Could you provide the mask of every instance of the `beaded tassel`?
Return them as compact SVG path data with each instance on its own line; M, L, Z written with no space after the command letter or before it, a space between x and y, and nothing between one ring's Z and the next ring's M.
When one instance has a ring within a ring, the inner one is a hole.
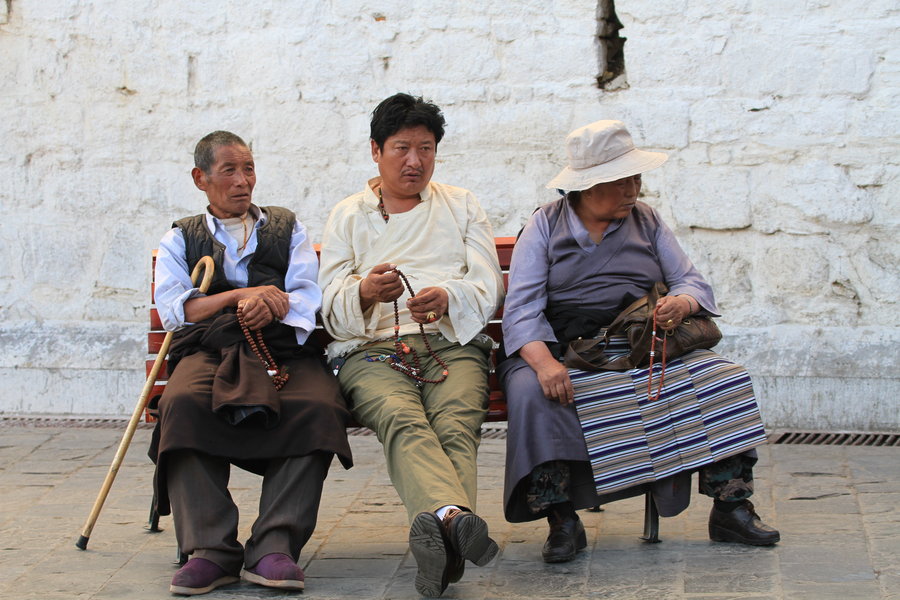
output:
M651 346L649 354L648 379L648 400L654 402L659 400L661 396L664 380L666 365L666 359L667 335L663 334L662 340L657 337L657 319L658 305L654 310L653 314L651 338ZM653 366L656 353L656 344L658 340L662 342L661 370L659 384L656 395L652 395Z
M426 379L419 374L421 371L420 360L417 352L402 341L400 336L399 311L398 302L396 298L393 303L394 311L395 354L388 363L391 368L412 378L420 385L427 383L437 384L443 382L449 376L449 367L433 350L424 331L423 324L419 323L420 335L429 354L443 369L441 377L437 379ZM416 296L406 277L399 269L395 269L412 297ZM406 359L407 355L412 356L412 365Z
M246 325L244 321L242 308L238 306L237 315L238 322L247 341L251 349L266 369L267 373L271 378L276 391L280 391L289 379L289 375L280 367L276 363L263 339L262 332L258 330L252 333Z

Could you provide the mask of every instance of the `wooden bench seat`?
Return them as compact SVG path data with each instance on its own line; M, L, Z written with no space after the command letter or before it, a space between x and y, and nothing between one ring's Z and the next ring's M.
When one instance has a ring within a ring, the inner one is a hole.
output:
M154 301L155 283L152 279L155 273L156 249L152 253L150 327L148 334L148 357L146 361L146 372L148 376L163 342L166 333L163 329ZM507 406L505 397L492 366L489 378L490 393L487 422L503 422L507 420ZM649 542L658 542L658 514L652 497L645 488L634 489L633 496L645 492L645 518L643 539ZM504 284L508 283L508 272L516 237L496 237L495 242L499 260L504 276ZM163 364L156 382L151 391L148 404L155 406L165 387L167 376L167 368ZM501 320L502 306L484 330L498 343L502 338ZM324 347L332 339L320 324L314 334ZM150 530L158 530L158 516L151 513ZM155 420L155 411L148 409L145 413L145 419L149 422ZM350 426L359 427L355 423ZM317 254L319 249L316 244Z

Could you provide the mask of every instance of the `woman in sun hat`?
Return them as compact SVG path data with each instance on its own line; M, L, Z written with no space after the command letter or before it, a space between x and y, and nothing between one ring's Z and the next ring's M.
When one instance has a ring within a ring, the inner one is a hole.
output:
M655 282L663 281L670 291L658 301L658 320L667 331L693 315L718 316L712 291L654 209L639 200L642 174L664 164L667 154L637 149L622 121L602 120L574 130L566 139L568 165L546 185L564 195L538 208L524 227L513 254L503 318L504 349L509 357L497 368L509 407L504 509L508 522L522 522L547 517L551 531L541 554L546 562L570 561L587 544L584 528L575 511L644 492L649 485L662 517L680 513L689 503L691 472L699 470L700 490L715 499L708 528L711 539L766 546L780 541L778 531L761 522L747 498L752 494L752 467L756 460L755 446L766 442L749 378L743 368L705 349L668 361L660 398L648 395L648 378L653 375L659 388L659 368L588 372L566 368L561 359L569 340L597 337L627 305L647 294ZM606 352L628 354L627 340L614 337ZM711 426L727 441L702 442ZM584 423L593 415L595 420L587 443Z

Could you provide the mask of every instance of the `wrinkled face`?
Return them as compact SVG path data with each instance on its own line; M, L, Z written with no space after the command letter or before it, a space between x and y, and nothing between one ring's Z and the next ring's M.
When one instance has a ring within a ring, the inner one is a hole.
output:
M587 190L582 191L581 200L591 207L592 212L601 218L612 220L626 217L634 206L641 189L641 175L638 174L611 182L597 184Z
M433 174L437 143L434 134L423 125L402 129L385 140L382 149L372 139L371 146L373 160L377 163L382 180L382 188L385 195L398 199L410 199L417 196L428 184Z
M251 151L246 147L237 144L215 148L215 160L208 175L196 166L191 172L196 187L205 192L209 201L210 211L215 217L222 219L243 216L249 210L252 193L256 180L255 167Z

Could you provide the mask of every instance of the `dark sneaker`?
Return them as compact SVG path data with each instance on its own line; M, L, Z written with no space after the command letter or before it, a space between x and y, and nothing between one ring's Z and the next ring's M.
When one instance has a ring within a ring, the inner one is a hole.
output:
M305 577L304 572L289 555L278 553L266 554L252 569L243 569L242 578L246 581L268 587L283 589L303 590Z
M417 592L426 597L437 597L441 595L448 585L452 568L450 555L448 551L448 544L443 532L440 519L432 512L423 512L418 514L411 524L409 535L409 541L410 549L417 562L418 570L415 581L415 587Z
M708 527L710 540L720 542L730 542L761 546L774 544L781 540L779 532L761 521L750 500L743 500L737 508L729 512L718 510L714 505L710 514Z
M198 595L207 593L221 586L239 581L238 577L229 574L218 565L205 558L192 558L174 574L169 590L171 593L181 595Z

